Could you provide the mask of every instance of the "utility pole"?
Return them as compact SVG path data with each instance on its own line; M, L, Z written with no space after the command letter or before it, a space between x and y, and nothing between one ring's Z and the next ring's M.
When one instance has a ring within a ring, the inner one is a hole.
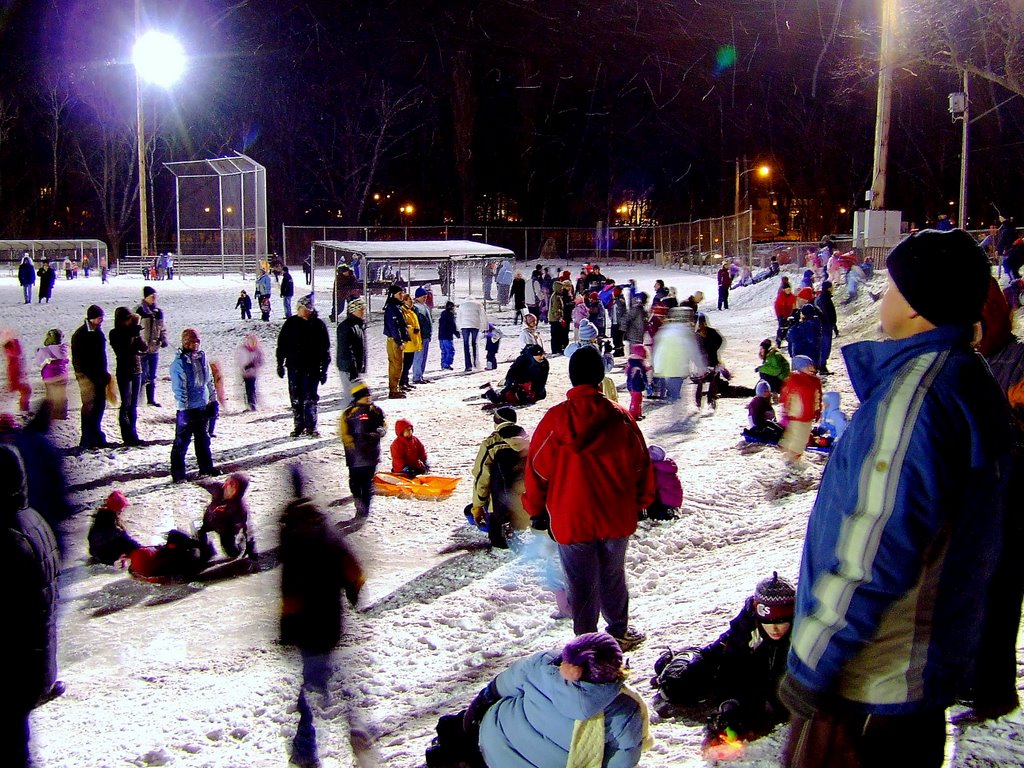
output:
M137 128L137 141L139 184L138 189L140 213L140 254L144 264L149 254L147 187L147 164L145 152L145 141L141 77L136 66ZM141 0L135 0L135 35L137 40L141 34Z
M963 114L960 180L958 222L958 227L967 229L967 201L968 167L969 133L970 116L969 97L969 77L966 69L963 74Z
M892 91L892 74L894 54L896 13L896 0L881 0L881 20L882 24L881 37L879 76L876 109L876 120L873 169L870 196L870 209L875 210L884 209Z

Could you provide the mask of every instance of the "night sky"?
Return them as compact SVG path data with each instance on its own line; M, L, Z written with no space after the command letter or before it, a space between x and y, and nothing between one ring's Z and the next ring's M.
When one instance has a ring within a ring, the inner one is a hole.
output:
M242 151L267 166L271 237L281 224L401 224L400 204L415 204L414 224L513 222L535 226L592 226L625 201L646 199L652 219L669 222L732 212L736 157L773 166L769 181L751 180L751 197L769 195L779 208L801 211L794 228L804 237L850 230L850 214L870 184L878 50L877 2L841 0L756 0L593 2L514 0L371 2L148 0L143 7L148 23L178 34L190 56L188 73L171 92L148 87L144 98L154 172L156 240L166 242L173 231L173 180L158 163ZM132 0L0 0L0 237L91 236L137 243L134 74L130 60L134 21ZM911 50L896 73L888 205L919 225L933 220L957 199L961 130L947 114L947 94L960 88L957 74L932 66ZM988 224L998 209L1018 216L1024 102L1002 87L978 80L971 97L975 114L1002 105L972 125L970 226ZM942 10L939 0L922 0L904 23L926 25L924 10ZM958 23L985 23L962 13Z

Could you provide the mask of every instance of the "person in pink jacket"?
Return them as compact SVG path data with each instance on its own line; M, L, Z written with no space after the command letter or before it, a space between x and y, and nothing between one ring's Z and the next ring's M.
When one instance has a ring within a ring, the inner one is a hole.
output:
M67 420L68 410L66 388L68 379L69 349L60 330L55 328L49 330L44 337L43 346L38 349L35 361L37 366L41 366L41 376L46 392L46 398L50 405L52 419Z

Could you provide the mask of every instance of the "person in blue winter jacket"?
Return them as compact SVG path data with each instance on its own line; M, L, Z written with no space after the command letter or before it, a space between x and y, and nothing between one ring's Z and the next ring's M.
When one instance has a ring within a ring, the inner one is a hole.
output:
M844 437L835 444L809 518L801 562L791 649L778 695L793 717L783 764L789 768L831 765L939 767L945 763L946 709L971 688L988 590L1001 546L1013 440L1007 401L984 361L971 347L974 325L981 317L991 271L985 254L969 234L959 229L943 233L923 229L903 240L886 257L889 285L878 309L886 341L861 341L842 348L853 388L861 403ZM956 301L944 290L950 274L956 274Z
M791 360L800 355L804 355L810 358L817 366L821 354L822 340L822 325L818 310L812 305L808 304L800 308L800 321L788 329L787 336L788 347Z
M849 420L845 413L840 409L840 393L833 391L823 393L823 407L822 418L818 428L818 435L829 437L829 444L833 443L841 437L848 427Z
M570 641L560 652L541 652L522 659L500 674L476 697L465 713L464 724L468 734L479 722L479 747L488 768L558 768L580 758L578 752L588 748L598 750L591 762L573 762L572 765L600 765L606 768L630 768L638 764L642 751L653 743L649 734L646 703L626 687L622 652L614 638L603 632L583 634ZM603 719L591 719L603 713Z

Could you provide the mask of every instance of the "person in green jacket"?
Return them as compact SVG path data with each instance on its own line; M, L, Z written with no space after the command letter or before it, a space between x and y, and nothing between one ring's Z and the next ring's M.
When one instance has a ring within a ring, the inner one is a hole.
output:
M791 372L789 363L770 338L765 338L760 345L759 354L762 364L755 369L762 379L768 383L773 393L777 394L781 392L782 384Z

